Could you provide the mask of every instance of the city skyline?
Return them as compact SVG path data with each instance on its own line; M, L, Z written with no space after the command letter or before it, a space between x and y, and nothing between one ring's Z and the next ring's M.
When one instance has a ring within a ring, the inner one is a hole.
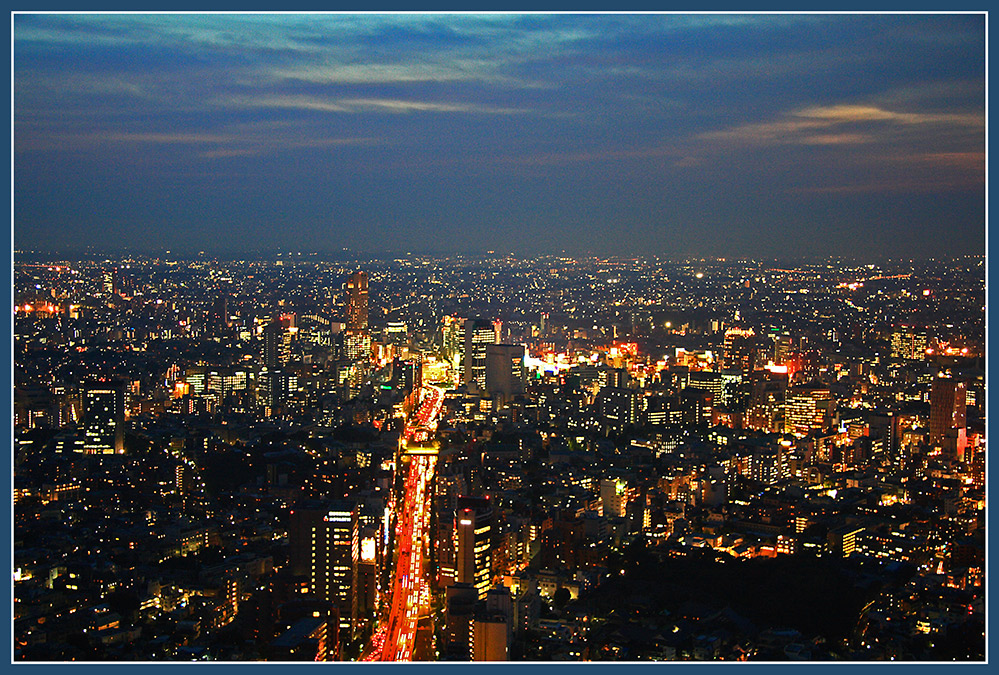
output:
M984 254L984 14L920 15L714 14L581 15L545 14L17 15L13 22L14 248L30 250L153 250L239 254L252 250L475 253L756 257L835 255L914 257Z
M801 264L626 259L403 257L380 262L178 260L129 256L68 262L63 258L14 265L13 536L13 660L30 662L665 661L985 661L987 403L984 258L926 262Z

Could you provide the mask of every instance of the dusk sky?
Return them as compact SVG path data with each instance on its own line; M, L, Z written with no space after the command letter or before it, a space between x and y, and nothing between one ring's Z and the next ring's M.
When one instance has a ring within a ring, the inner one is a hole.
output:
M918 257L984 253L985 16L979 15L138 15L17 15L14 20L14 246L19 249L96 249L235 253L246 251L469 252L756 257L823 255Z

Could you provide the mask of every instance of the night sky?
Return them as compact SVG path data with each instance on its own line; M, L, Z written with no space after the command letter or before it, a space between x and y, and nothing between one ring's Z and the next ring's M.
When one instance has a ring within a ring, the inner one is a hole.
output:
M16 249L76 249L232 253L257 251L498 253L758 257L837 255L867 257L984 254L985 21L983 15L305 15L16 15L14 22L14 244Z

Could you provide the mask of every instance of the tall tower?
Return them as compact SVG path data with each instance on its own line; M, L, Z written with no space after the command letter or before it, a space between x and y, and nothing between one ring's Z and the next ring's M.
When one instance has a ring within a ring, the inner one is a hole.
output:
M365 271L357 271L350 275L347 282L347 331L368 330L369 326L368 319L368 277Z
M283 337L283 327L278 319L274 319L271 323L264 327L263 331L264 353L264 364L268 370L278 370L283 364L282 353Z
M348 378L348 382L351 396L357 394L367 374L371 347L368 317L368 278L366 272L358 271L348 276L347 285L347 305L346 309L347 319L345 334L345 349L347 358L353 362Z

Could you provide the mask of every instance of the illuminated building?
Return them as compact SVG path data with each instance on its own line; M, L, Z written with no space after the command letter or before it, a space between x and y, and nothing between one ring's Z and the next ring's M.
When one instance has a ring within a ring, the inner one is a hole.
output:
M524 362L525 350L522 345L494 344L487 344L485 360L485 389L490 397L499 397L503 402L508 401L516 395L524 393L525 381L525 373Z
M338 645L332 643L336 633L335 627L331 630L329 624L334 617L313 616L301 618L270 643L269 648L272 658L282 661L298 661L317 662L334 661L339 653Z
M776 334L771 336L774 342L773 349L773 363L780 365L785 364L790 358L794 349L794 341L792 337L786 334Z
M260 394L264 405L274 410L286 400L289 393L296 385L295 378L283 370L291 357L291 347L293 339L297 333L296 318L293 313L275 317L263 328L263 352L265 371L260 374L261 389ZM232 384L238 385L238 378ZM225 385L225 377L220 384Z
M727 370L740 370L747 374L755 368L756 348L756 339L755 332L751 329L742 329L733 327L725 331L722 353L722 367Z
M418 360L408 360L404 361L397 357L392 361L392 386L396 388L400 388L408 393L419 390L422 386L422 363Z
M347 282L347 321L344 341L347 358L353 362L348 377L349 390L351 395L357 394L368 373L371 350L371 340L368 321L368 311L369 295L367 274L361 270L349 275Z
M478 599L484 599L489 588L492 562L491 541L493 510L489 499L463 496L458 498L455 520L454 534L455 542L455 583L466 583L476 587Z
M440 472L435 479L435 489L434 504L437 516L436 521L436 531L434 535L434 553L436 557L439 587L447 587L455 582L455 560L454 515L457 508L457 500L466 490L465 480L461 473L451 474Z
M831 423L835 402L829 389L819 386L808 386L787 389L785 399L785 432L794 434L798 436L805 436L812 430L823 430Z
M347 330L368 330L368 307L369 297L368 278L366 272L358 271L348 276L347 287Z
M90 454L119 454L124 452L125 400L125 383L120 381L109 382L99 381L91 381L84 384L83 391L83 422L84 452Z
M696 407L684 406L679 396L650 395L644 398L644 408L641 412L641 417L644 424L655 426L679 426L683 424L696 424L698 420Z
M891 337L891 358L909 360L920 360L924 358L929 344L928 336L925 329L908 326L901 326L893 330Z
M626 512L628 500L627 484L624 480L612 479L601 479L600 484L600 495L603 512L604 517L624 517Z
M486 345L499 343L500 329L500 322L480 319L467 319L465 325L463 360L464 364L463 373L463 382L471 389L483 392L486 388Z
M442 336L445 357L457 374L458 382L463 381L464 363L465 320L450 316L443 317Z
M780 432L784 430L783 417L787 388L789 379L787 373L765 369L754 371L751 383L751 390L745 425L748 428L774 432Z
M830 551L835 555L843 557L848 557L857 550L857 543L858 535L865 531L863 527L848 525L843 525L829 531L827 541Z
M941 374L934 378L931 386L930 403L929 442L932 446L942 448L947 455L961 462L967 442L966 429L966 383Z
M295 332L294 319L290 314L279 317L275 317L263 330L264 356L264 365L270 370L276 370L286 365L290 358L292 341Z
M374 620L378 597L377 587L379 567L378 552L378 527L367 526L359 529L354 541L354 547L352 552L353 562L352 602L351 613L354 634L357 635Z
M405 344L408 335L407 324L403 321L388 322L385 330L386 338L388 341L394 344Z
M311 575L312 558L313 530L321 525L326 514L319 502L310 502L302 506L290 510L288 524L289 557L288 561L289 570L292 575L301 576Z
M355 527L355 510L353 504L341 501L329 504L322 518L311 527L310 589L313 594L332 604L339 612L340 620L339 626L341 635L349 637L352 611L353 559Z
M725 395L725 382L720 372L706 371L690 371L687 375L686 388L693 389L697 389L710 392L712 399L712 405L716 408L722 405Z

